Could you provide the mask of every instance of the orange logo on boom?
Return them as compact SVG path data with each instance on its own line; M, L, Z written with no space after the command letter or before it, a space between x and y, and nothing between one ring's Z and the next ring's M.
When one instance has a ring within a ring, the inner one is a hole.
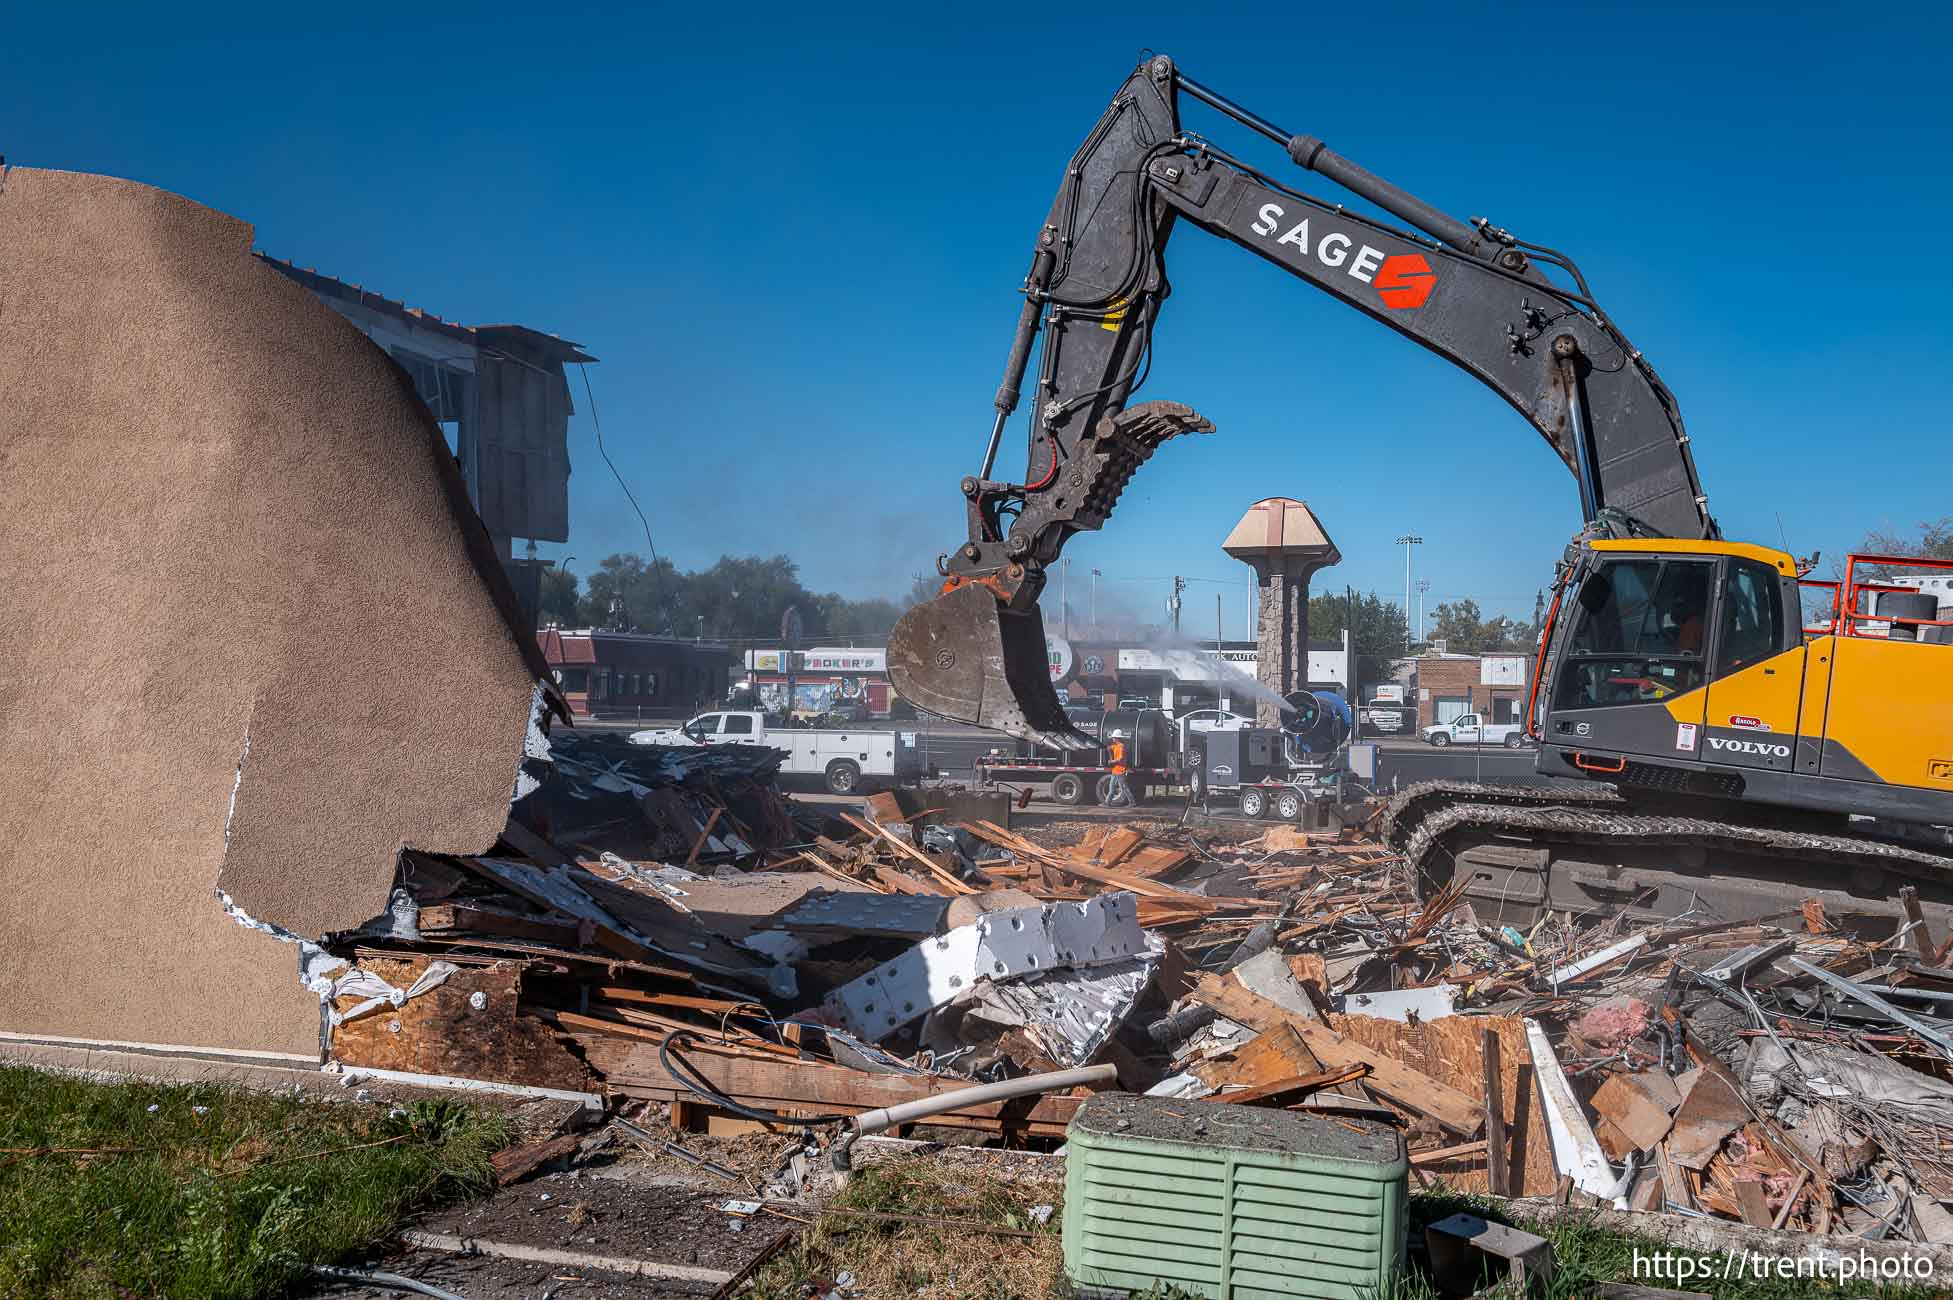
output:
M1436 277L1425 258L1420 253L1388 256L1380 266L1374 283L1385 305L1394 309L1411 309L1423 307L1435 287Z

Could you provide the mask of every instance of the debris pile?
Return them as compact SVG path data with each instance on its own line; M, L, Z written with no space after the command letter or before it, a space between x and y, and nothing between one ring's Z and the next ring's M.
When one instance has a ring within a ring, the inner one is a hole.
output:
M1427 1186L1718 1217L1750 1225L1917 1241L1945 1236L1953 1173L1953 975L1921 919L1878 942L1834 927L1812 906L1761 922L1686 915L1647 929L1547 912L1527 931L1480 922L1459 880L1414 887L1401 860L1358 826L1330 836L1250 826L1188 828L1163 820L1015 829L984 816L949 821L927 792L917 812L882 794L830 820L798 811L773 788L767 750L657 750L601 744L572 750L492 854L470 859L406 853L392 914L329 945L357 965L327 987L332 1059L354 1073L393 1069L515 1082L667 1103L678 1126L819 1122L987 1083L1100 1063L1129 1091L1382 1119L1403 1129L1415 1179ZM1081 1098L1068 1095L975 1103L931 1120L1020 1138L1059 1135Z

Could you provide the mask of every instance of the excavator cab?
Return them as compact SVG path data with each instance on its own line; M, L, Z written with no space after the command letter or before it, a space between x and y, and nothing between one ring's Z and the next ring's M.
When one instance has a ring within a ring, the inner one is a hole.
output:
M1746 780L1739 767L1786 773L1793 768L1802 712L1806 659L1796 562L1787 554L1741 543L1662 540L1593 540L1584 542L1562 590L1559 615L1542 651L1535 706L1543 770L1655 786L1680 792L1738 795Z

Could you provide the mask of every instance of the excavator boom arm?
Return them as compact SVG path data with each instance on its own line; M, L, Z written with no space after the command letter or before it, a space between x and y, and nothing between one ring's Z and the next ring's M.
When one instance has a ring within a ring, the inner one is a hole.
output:
M1179 73L1169 58L1155 55L1134 71L1073 157L1035 246L982 470L964 481L968 540L939 561L946 594L906 616L890 640L890 668L898 689L923 708L1064 748L1073 738L1043 668L1043 632L1035 605L1045 573L1071 535L1103 526L1125 483L1164 438L1213 427L1187 407L1153 401L1128 410L1126 401L1145 375L1155 322L1169 291L1164 252L1179 222L1239 244L1450 361L1488 385L1529 421L1576 476L1585 524L1595 532L1691 538L1715 537L1677 407L1653 370L1598 307L1571 261L1480 221L1461 223L1341 157L1312 137L1290 135ZM1403 230L1284 185L1180 127L1177 99L1182 91L1283 145L1291 159L1413 226ZM1019 402L1034 351L1027 467L1022 483L992 478L1003 432Z

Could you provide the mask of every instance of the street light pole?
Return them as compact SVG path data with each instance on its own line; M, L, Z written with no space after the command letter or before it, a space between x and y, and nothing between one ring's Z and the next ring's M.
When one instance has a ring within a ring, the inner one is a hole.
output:
M1404 546L1406 559L1405 592L1404 611L1406 619L1407 652L1413 648L1412 630L1410 624L1411 612L1412 564L1412 548L1423 543L1421 536L1413 535L1403 535L1396 539L1395 544Z
M1432 586L1431 581L1427 578L1417 580L1418 602L1418 622L1417 626L1418 640L1428 644L1425 609L1425 596Z
M1100 568L1094 567L1091 571L1091 586L1090 609L1091 635L1096 639L1099 633L1096 616L1096 592L1098 579L1102 576Z

